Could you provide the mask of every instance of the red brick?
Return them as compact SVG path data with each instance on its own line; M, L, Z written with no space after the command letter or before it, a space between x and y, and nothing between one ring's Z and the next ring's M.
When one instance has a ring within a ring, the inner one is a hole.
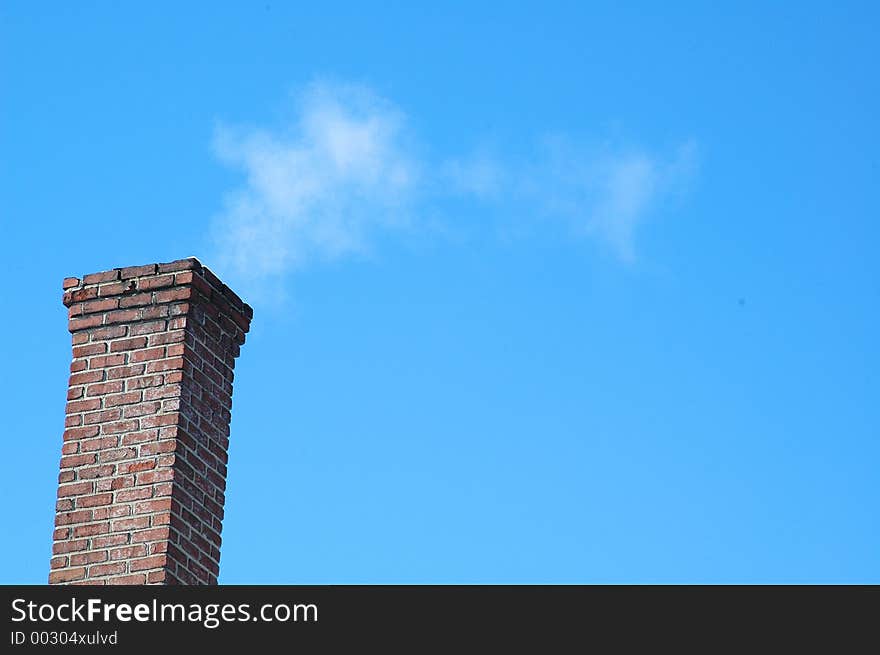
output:
M144 461L134 462L127 465L123 465L128 473L134 473L149 470L155 468L156 462L153 460L148 460Z
M133 445L144 442L156 440L158 436L158 429L151 429L143 431L124 434L122 438L122 445Z
M159 333L166 329L166 321L162 320L153 321L135 324L131 327L130 332L133 335L139 335Z
M136 503L134 509L135 514L144 514L171 510L172 502L171 498L163 498L159 499Z
M125 406L123 409L123 416L126 418L136 418L157 413L160 409L161 406L159 402L147 402L143 403Z
M79 278L73 277L66 277L63 281L62 286L64 290L79 286L80 282Z
M116 352L136 349L145 347L147 343L147 337L141 336L112 342L110 348L111 352Z
M64 497L85 494L92 493L94 486L94 482L82 482L73 484L59 486L58 493L58 497Z
M73 349L73 358L79 358L86 357L90 355L102 354L107 351L107 344L103 342L97 342L75 347Z
M169 527L165 526L166 527L154 528L133 533L131 536L132 543L136 543L161 540L167 540L169 535Z
M98 295L102 297L115 296L136 291L137 287L136 282L132 281L122 281L109 284L104 284L99 287Z
M128 543L128 534L111 534L107 535L95 536L92 540L92 548L104 548L112 546L116 546Z
M63 457L62 456L60 464L61 468L70 468L86 464L94 464L96 460L96 455L92 453L90 454L75 455Z
M179 414L177 413L154 416L150 416L140 419L140 424L141 428L152 428L170 425L178 423L179 419Z
M127 327L118 325L116 326L110 326L104 327L94 330L90 333L92 341L121 338L125 336L127 332Z
M76 580L80 580L85 577L85 568L80 567L78 568L69 568L50 572L49 579L49 584L55 584L68 582Z
M116 493L116 503L135 501L138 500L143 500L152 497L153 493L153 489L149 488L135 488L133 489L129 489L118 491Z
M125 354L112 354L110 355L96 356L91 358L89 361L89 368L92 369L104 368L113 366L117 366L125 364Z
M89 567L89 574L91 577L113 575L125 573L125 563L121 562L114 563L95 565Z
M106 298L102 299L98 299L85 302L82 305L82 314L91 314L109 311L110 310L116 309L119 304L119 299L115 298Z
M150 290L170 286L174 284L174 276L170 274L166 275L162 275L157 277L150 277L139 280L138 286L140 290Z
M121 409L113 409L111 410L106 410L90 413L84 415L84 423L91 425L91 424L115 421L121 418Z
M164 273L189 270L200 270L202 267L196 258L186 258L168 263L158 264L158 273Z
M76 499L77 507L92 507L96 506L107 505L112 502L112 494L108 493L98 494L89 496L79 497Z
M101 437L99 438L86 440L81 443L81 447L83 451L93 451L104 450L108 448L115 448L118 443L118 437L114 436L109 437Z
M125 366L108 369L107 374L108 379L117 379L143 375L145 368L145 364L138 364L131 366Z
M191 299L193 295L193 289L190 287L181 286L156 292L156 301L160 303L164 303Z
M174 478L174 471L171 469L162 469L158 470L142 472L137 474L136 478L136 482L139 486L169 481Z
M148 456L163 453L173 452L177 446L177 442L174 440L164 440L166 441L161 441L145 443L140 446L140 456Z
M165 355L165 347L163 346L132 352L130 358L131 363L144 362L144 361L160 359Z
M153 373L167 371L177 369L182 369L184 365L184 361L182 357L175 357L177 358L152 361L147 364L146 371L148 373Z
M164 376L161 374L154 374L141 377L133 378L126 380L126 390L142 389L149 387L157 387L162 385L164 381Z
M103 315L93 315L80 318L71 318L68 323L68 328L70 332L75 332L81 330L99 326L103 323Z
M125 384L121 381L113 381L97 384L89 385L86 392L86 395L91 397L96 396L102 396L108 394L121 392Z
M128 323L139 319L141 315L141 310L133 309L123 309L114 311L104 314L104 324L123 323Z
M136 545L128 546L117 548L110 550L109 554L110 560L127 560L132 558L145 556L149 553L145 544L138 544Z
M75 414L92 411L101 408L101 400L96 398L93 399L88 399L68 402L66 406L66 414Z
M128 420L115 421L101 425L101 434L112 435L129 432L133 430L139 430L140 425L137 419L126 419ZM121 418L121 414L117 417L117 418ZM112 410L116 412L120 410Z
M166 563L166 554L162 554L140 559L130 560L129 567L131 571L138 571L164 567Z
M93 551L89 552L74 554L70 556L70 562L72 566L97 563L107 561L108 557L107 551Z
M120 405L125 405L140 402L142 397L142 392L138 391L123 393L121 394L104 396L103 401L105 407L112 407Z
M84 285L96 284L115 280L119 279L119 269L115 269L110 271L95 273L84 276L82 280Z
M152 293L140 293L122 297L119 301L119 308L125 308L143 306L151 304L152 300Z
M158 265L154 264L138 266L128 267L121 269L120 276L123 279L133 278L151 275L155 275L157 271Z
M70 376L70 386L81 384L87 384L90 382L99 382L104 379L104 371L87 371L84 373L75 373Z
M105 522L97 523L78 526L74 527L74 536L78 538L81 537L88 537L102 534L106 534L109 530L109 523Z
M93 520L93 511L89 510L80 510L82 511L64 512L56 513L55 522L55 526L60 526L87 522Z

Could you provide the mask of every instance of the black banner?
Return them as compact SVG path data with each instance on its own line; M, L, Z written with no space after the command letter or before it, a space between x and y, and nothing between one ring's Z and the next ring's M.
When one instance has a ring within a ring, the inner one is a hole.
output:
M544 650L554 644L565 651L587 649L602 643L621 647L732 646L745 647L790 646L795 642L832 647L849 640L873 645L880 603L880 588L876 587L446 586L243 586L191 587L1 586L6 628L2 651L119 649L169 647L170 653L187 646L202 648L248 644L258 647L316 647L322 650L353 644L373 648L462 648L514 646Z

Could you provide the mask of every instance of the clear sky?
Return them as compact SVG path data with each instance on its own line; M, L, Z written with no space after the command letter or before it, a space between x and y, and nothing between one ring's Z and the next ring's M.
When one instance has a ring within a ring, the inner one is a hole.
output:
M43 583L47 576L70 349L61 278L115 267L197 256L255 307L255 319L237 367L221 577L222 583L880 582L880 309L880 168L880 14L875 3L333 3L39 3L4 1L0 8L0 274L4 303L0 334L3 345L0 582Z

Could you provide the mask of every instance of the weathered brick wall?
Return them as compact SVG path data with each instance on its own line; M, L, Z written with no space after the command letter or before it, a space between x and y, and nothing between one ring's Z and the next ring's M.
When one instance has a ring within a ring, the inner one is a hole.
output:
M252 309L194 258L169 263L119 269L64 280L64 303L68 308L73 347L49 583L144 584L216 584L219 567L234 363L252 318Z

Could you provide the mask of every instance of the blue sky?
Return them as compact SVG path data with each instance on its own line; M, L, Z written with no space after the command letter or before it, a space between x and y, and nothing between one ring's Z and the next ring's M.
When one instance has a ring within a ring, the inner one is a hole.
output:
M221 583L880 582L880 477L878 195L880 16L872 3L448 3L76 3L4 2L0 10L0 262L4 295L3 455L0 470L7 534L0 543L1 581L43 583L47 574L70 345L60 287L63 276L196 255L256 308L251 333L237 366Z

